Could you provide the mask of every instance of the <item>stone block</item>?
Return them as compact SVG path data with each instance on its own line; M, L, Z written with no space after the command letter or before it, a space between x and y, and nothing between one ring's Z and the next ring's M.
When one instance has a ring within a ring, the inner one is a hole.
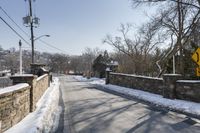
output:
M174 99L177 97L176 94L176 81L182 79L182 75L178 74L164 74L163 77L163 82L164 86L163 93L163 97L167 98Z
M11 121L12 120L8 119L6 120L2 120L1 127L2 130L1 131L3 132L7 130L12 126Z

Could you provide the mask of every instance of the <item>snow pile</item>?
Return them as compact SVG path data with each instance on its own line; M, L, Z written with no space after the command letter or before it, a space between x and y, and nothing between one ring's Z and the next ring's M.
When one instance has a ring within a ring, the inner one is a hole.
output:
M62 109L58 104L59 104L59 86L60 84L57 77L56 79L55 77L54 81L46 91L39 101L38 101L36 110L28 115L20 122L5 132L6 133L44 133L55 132L58 126L60 113L61 113Z
M101 79L93 77L92 77L88 79L86 77L80 76L74 76L74 80L75 79L79 81L90 82L88 83L95 84L103 84L101 85L105 84L105 78Z
M179 111L185 113L191 114L196 116L200 116L200 104L198 103L181 100L177 100L177 99L174 100L163 98L163 96L156 94L151 93L143 91L130 88L122 87L114 85L107 85L103 84L103 83L102 79L98 79L96 78L91 81L88 82L90 83L97 86L97 87L113 91L130 96L141 100L146 101L158 106L166 107L173 110ZM76 77L74 78L80 81L87 81L87 79L78 77L78 78Z
M75 79L80 81L91 82L96 81L100 81L101 79L93 77L92 77L88 79L86 77L80 76L74 76Z

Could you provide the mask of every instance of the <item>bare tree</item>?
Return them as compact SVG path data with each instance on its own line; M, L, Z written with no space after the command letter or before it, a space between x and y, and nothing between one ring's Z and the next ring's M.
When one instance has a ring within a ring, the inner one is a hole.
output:
M151 4L164 3L165 4L171 2L177 2L175 3L180 2L180 4L192 6L194 8L200 9L200 0L181 0L183 1L175 0L131 0L133 1L133 5L137 6L142 4L146 4L150 5Z
M200 8L199 0L133 0L133 3L138 5L141 4L147 3L151 3L162 4L160 5L162 9L158 9L160 10L158 11L160 15L156 15L158 16L152 18L153 23L156 23L162 32L167 33L171 39L171 48L168 53L161 58L158 62L160 62L160 64L164 64L174 55L179 51L180 53L180 57L178 69L180 73L184 75L185 64L183 54L184 56L184 49L188 43L190 37L193 31L196 29L199 22ZM162 68L161 73L164 72L165 68Z
M90 71L91 73L92 69L92 66L93 62L98 55L102 53L102 52L99 48L95 48L93 49L86 47L81 56L82 58L83 63L82 66L85 72Z
M50 59L49 66L51 67L51 71L59 73L64 73L68 70L69 66L68 61L69 63L69 57L68 55L60 54L55 54L53 55L52 55Z
M146 70L147 70L149 62L149 57L148 55L154 50L155 46L161 43L160 37L155 35L157 28L153 25L149 23L144 26L142 26L139 30L138 35L135 35L135 38L131 40L128 34L129 33L131 29L131 25L129 24L125 25L121 24L120 32L122 35L121 37L117 36L114 38L109 35L102 41L114 47L120 52L130 57L130 61L132 61L134 66L131 67L135 70L133 70L135 74L147 74Z

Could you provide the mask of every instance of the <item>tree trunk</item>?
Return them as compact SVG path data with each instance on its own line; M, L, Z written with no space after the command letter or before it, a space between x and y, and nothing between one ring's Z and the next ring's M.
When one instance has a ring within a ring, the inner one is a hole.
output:
M179 69L178 71L179 73L184 75L184 67L183 52L182 40L183 30L183 19L182 6L181 4L182 0L178 0L177 3L178 17L178 29L179 27L178 32L177 42L180 52Z

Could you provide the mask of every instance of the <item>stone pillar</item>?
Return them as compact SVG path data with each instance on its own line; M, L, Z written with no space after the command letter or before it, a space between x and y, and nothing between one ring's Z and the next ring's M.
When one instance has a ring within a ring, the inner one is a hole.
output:
M180 74L164 74L163 77L164 88L163 89L163 97L166 98L175 99L176 97L176 81L182 79L182 75Z
M20 83L27 83L31 86L30 93L30 112L33 112L35 109L35 105L32 103L34 102L33 99L33 89L34 89L36 85L36 81L37 77L36 75L29 74L25 74L23 75L19 75L11 76L10 79L13 80L13 85Z
M111 71L110 68L106 68L106 80L105 84L109 84L110 82L110 76L109 76Z

